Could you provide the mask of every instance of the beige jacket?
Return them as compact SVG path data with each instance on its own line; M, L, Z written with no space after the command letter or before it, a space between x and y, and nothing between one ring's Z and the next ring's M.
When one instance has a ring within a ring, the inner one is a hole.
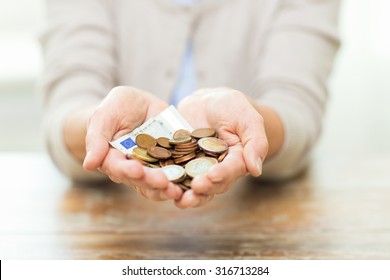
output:
M48 0L48 27L41 40L45 55L45 69L42 81L42 93L45 111L45 131L50 154L59 168L70 177L77 180L93 180L97 174L87 174L66 150L62 134L65 116L77 109L101 100L116 85L129 85L149 91L169 102L188 39L193 40L198 88L226 86L239 90L274 109L280 114L285 126L286 141L280 152L265 164L263 172L266 178L284 178L294 175L305 166L310 152L319 135L327 96L327 81L339 43L337 35L338 0L206 0L191 7L179 6L170 0Z

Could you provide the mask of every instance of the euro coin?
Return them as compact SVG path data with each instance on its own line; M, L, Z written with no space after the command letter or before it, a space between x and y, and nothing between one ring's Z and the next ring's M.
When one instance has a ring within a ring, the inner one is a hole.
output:
M170 182L177 183L183 181L186 177L186 173L184 168L178 165L169 165L167 166L166 166L161 169L167 177Z
M188 143L192 141L192 138L189 136L187 137L178 138L174 139L170 139L169 142L172 145L179 145Z
M159 137L157 140L157 144L162 147L165 148L169 149L169 148L173 147L169 144L169 138L163 137Z
M190 160L195 158L196 157L196 153L190 153L192 154L185 155L181 157L175 159L174 162L177 164L181 164L186 162Z
M186 164L185 169L187 175L193 178L199 175L202 175L207 173L207 172L213 165L218 163L217 159L206 157L202 157L204 158L197 158L192 160Z
M145 166L148 166L149 164L149 163L136 157L132 154L126 154L127 159L136 160L140 163Z
M220 154L226 151L227 151L228 147L227 143L224 140L213 137L205 137L207 138L203 138L199 139L198 144L201 149L211 154Z
M151 156L157 159L169 159L171 156L172 155L170 151L164 148L160 147L152 146L154 147L150 147L147 149L147 153Z
M191 136L191 134L188 130L182 129L180 129L176 131L173 135L173 139L175 139L189 137Z
M136 144L140 147L144 149L146 149L150 147L156 146L157 145L157 141L151 135L145 134L140 134L136 136Z
M190 190L191 188L181 183L179 183L178 186L184 191Z
M195 130L191 133L192 138L193 137L199 139L207 137L213 137L217 134L216 133L215 129L211 128L200 128Z
M162 167L170 165L174 165L175 164L173 159L169 159L165 160L160 160L160 166Z
M155 158L150 156L145 149L139 148L141 147L137 147L133 149L133 157L134 157L142 161L144 161L150 163L156 162L159 160Z
M228 153L228 151L223 152L222 154L220 154L218 158L217 157L218 162L222 162L224 160Z
M186 178L182 183L183 185L189 188L191 187L191 185L192 179L190 178Z

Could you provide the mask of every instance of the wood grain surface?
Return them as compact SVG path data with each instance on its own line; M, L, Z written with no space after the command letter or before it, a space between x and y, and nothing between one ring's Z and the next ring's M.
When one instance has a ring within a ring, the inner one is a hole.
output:
M272 183L261 182L250 179L243 179L229 192L216 198L210 203L202 208L183 210L175 208L172 202L152 202L140 197L130 188L113 184L91 185L73 184L57 173L47 157L41 154L10 153L0 155L1 182L0 187L0 259L7 259L390 259L390 155L348 156L336 156L316 157L307 171L296 179L288 182Z

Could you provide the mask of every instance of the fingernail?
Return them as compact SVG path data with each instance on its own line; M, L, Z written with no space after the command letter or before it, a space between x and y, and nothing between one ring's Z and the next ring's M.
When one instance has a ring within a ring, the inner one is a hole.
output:
M259 177L262 173L262 168L263 162L261 158L260 157L257 161L257 168L259 173Z
M88 166L89 159L90 155L90 151L89 153L88 151L84 159L83 163L83 167L86 169Z

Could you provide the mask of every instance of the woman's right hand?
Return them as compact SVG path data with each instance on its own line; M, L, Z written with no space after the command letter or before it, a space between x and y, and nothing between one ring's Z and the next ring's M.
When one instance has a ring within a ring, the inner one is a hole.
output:
M91 171L96 169L105 174L113 181L117 183L122 183L133 187L138 193L147 198L154 200L180 199L183 193L180 187L170 182L161 170L157 170L146 167L135 160L128 160L124 154L110 146L109 142L116 139L130 132L142 124L151 117L155 116L168 107L168 104L160 100L151 94L147 92L131 87L117 87L111 90L111 91L94 112L88 121L86 139L86 154L83 165L86 170Z

